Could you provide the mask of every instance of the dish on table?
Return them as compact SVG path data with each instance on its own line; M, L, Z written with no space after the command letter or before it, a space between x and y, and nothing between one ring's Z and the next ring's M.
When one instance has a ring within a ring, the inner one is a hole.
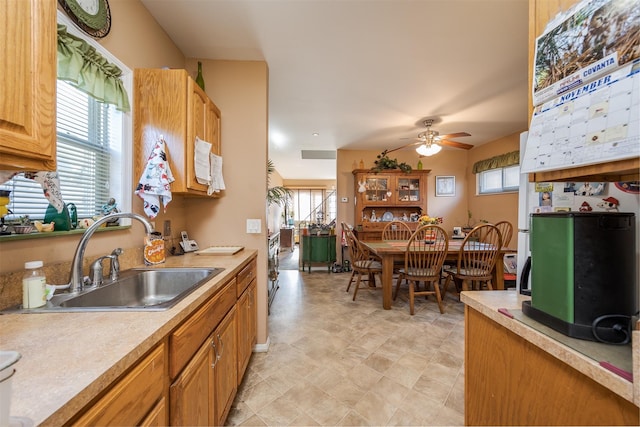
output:
M382 221L388 222L393 221L393 214L390 212L388 211L384 213L382 217Z

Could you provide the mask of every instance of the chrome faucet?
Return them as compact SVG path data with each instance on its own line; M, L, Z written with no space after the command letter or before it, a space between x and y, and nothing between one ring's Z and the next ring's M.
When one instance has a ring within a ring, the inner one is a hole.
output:
M107 222L117 218L128 218L135 219L143 223L146 228L147 234L151 234L154 230L152 225L141 215L133 213L124 213L120 212L107 215L99 219L86 229L76 249L73 260L69 288L69 293L75 293L83 289L83 258L87 243L97 228Z

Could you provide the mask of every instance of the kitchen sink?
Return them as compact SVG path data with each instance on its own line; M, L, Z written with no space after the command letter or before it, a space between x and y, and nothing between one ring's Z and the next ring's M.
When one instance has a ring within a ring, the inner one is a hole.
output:
M34 309L21 309L17 311L27 313L60 312L101 311L161 311L169 309L196 289L221 272L222 268L169 268L147 269L142 268L122 271L118 280L95 288L89 287L77 294L56 294L42 307Z

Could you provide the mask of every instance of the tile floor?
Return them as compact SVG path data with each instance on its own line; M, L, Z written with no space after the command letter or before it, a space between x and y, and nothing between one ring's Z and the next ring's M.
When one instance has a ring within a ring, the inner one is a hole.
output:
M400 293L391 310L382 310L381 291L360 290L355 302L351 301L353 286L349 293L345 292L350 273L327 273L326 268L320 267L310 273L281 269L279 290L272 305L269 321L270 346L268 352L254 353L227 420L228 425L282 426L293 425L464 425L464 375L463 371L464 341L463 305L454 296L445 298L445 314L440 314L434 300L419 299L416 303L416 315L409 316L407 291Z

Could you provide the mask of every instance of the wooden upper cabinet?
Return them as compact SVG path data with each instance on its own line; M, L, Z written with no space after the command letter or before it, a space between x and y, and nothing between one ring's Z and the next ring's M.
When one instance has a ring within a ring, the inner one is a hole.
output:
M146 69L135 69L134 74L134 178L136 186L149 155L159 137L164 136L168 161L175 180L171 185L171 193L207 196L207 186L196 181L194 154L196 137L212 144L211 152L220 156L221 151L220 134L220 111L206 94L184 70Z
M2 20L0 27L0 62L2 66L0 82L0 170L56 170L56 117L55 113L57 48L56 0L3 0L0 4L0 16Z
M610 181L610 182L640 180L640 158L635 158L615 161L593 165L545 172L531 173L530 180L538 182L555 181ZM537 37L543 33L548 23L559 13L567 10L576 4L579 0L529 0L529 88L532 88L533 76L533 67L535 56L535 42ZM533 104L531 90L529 90L529 118L533 112Z

